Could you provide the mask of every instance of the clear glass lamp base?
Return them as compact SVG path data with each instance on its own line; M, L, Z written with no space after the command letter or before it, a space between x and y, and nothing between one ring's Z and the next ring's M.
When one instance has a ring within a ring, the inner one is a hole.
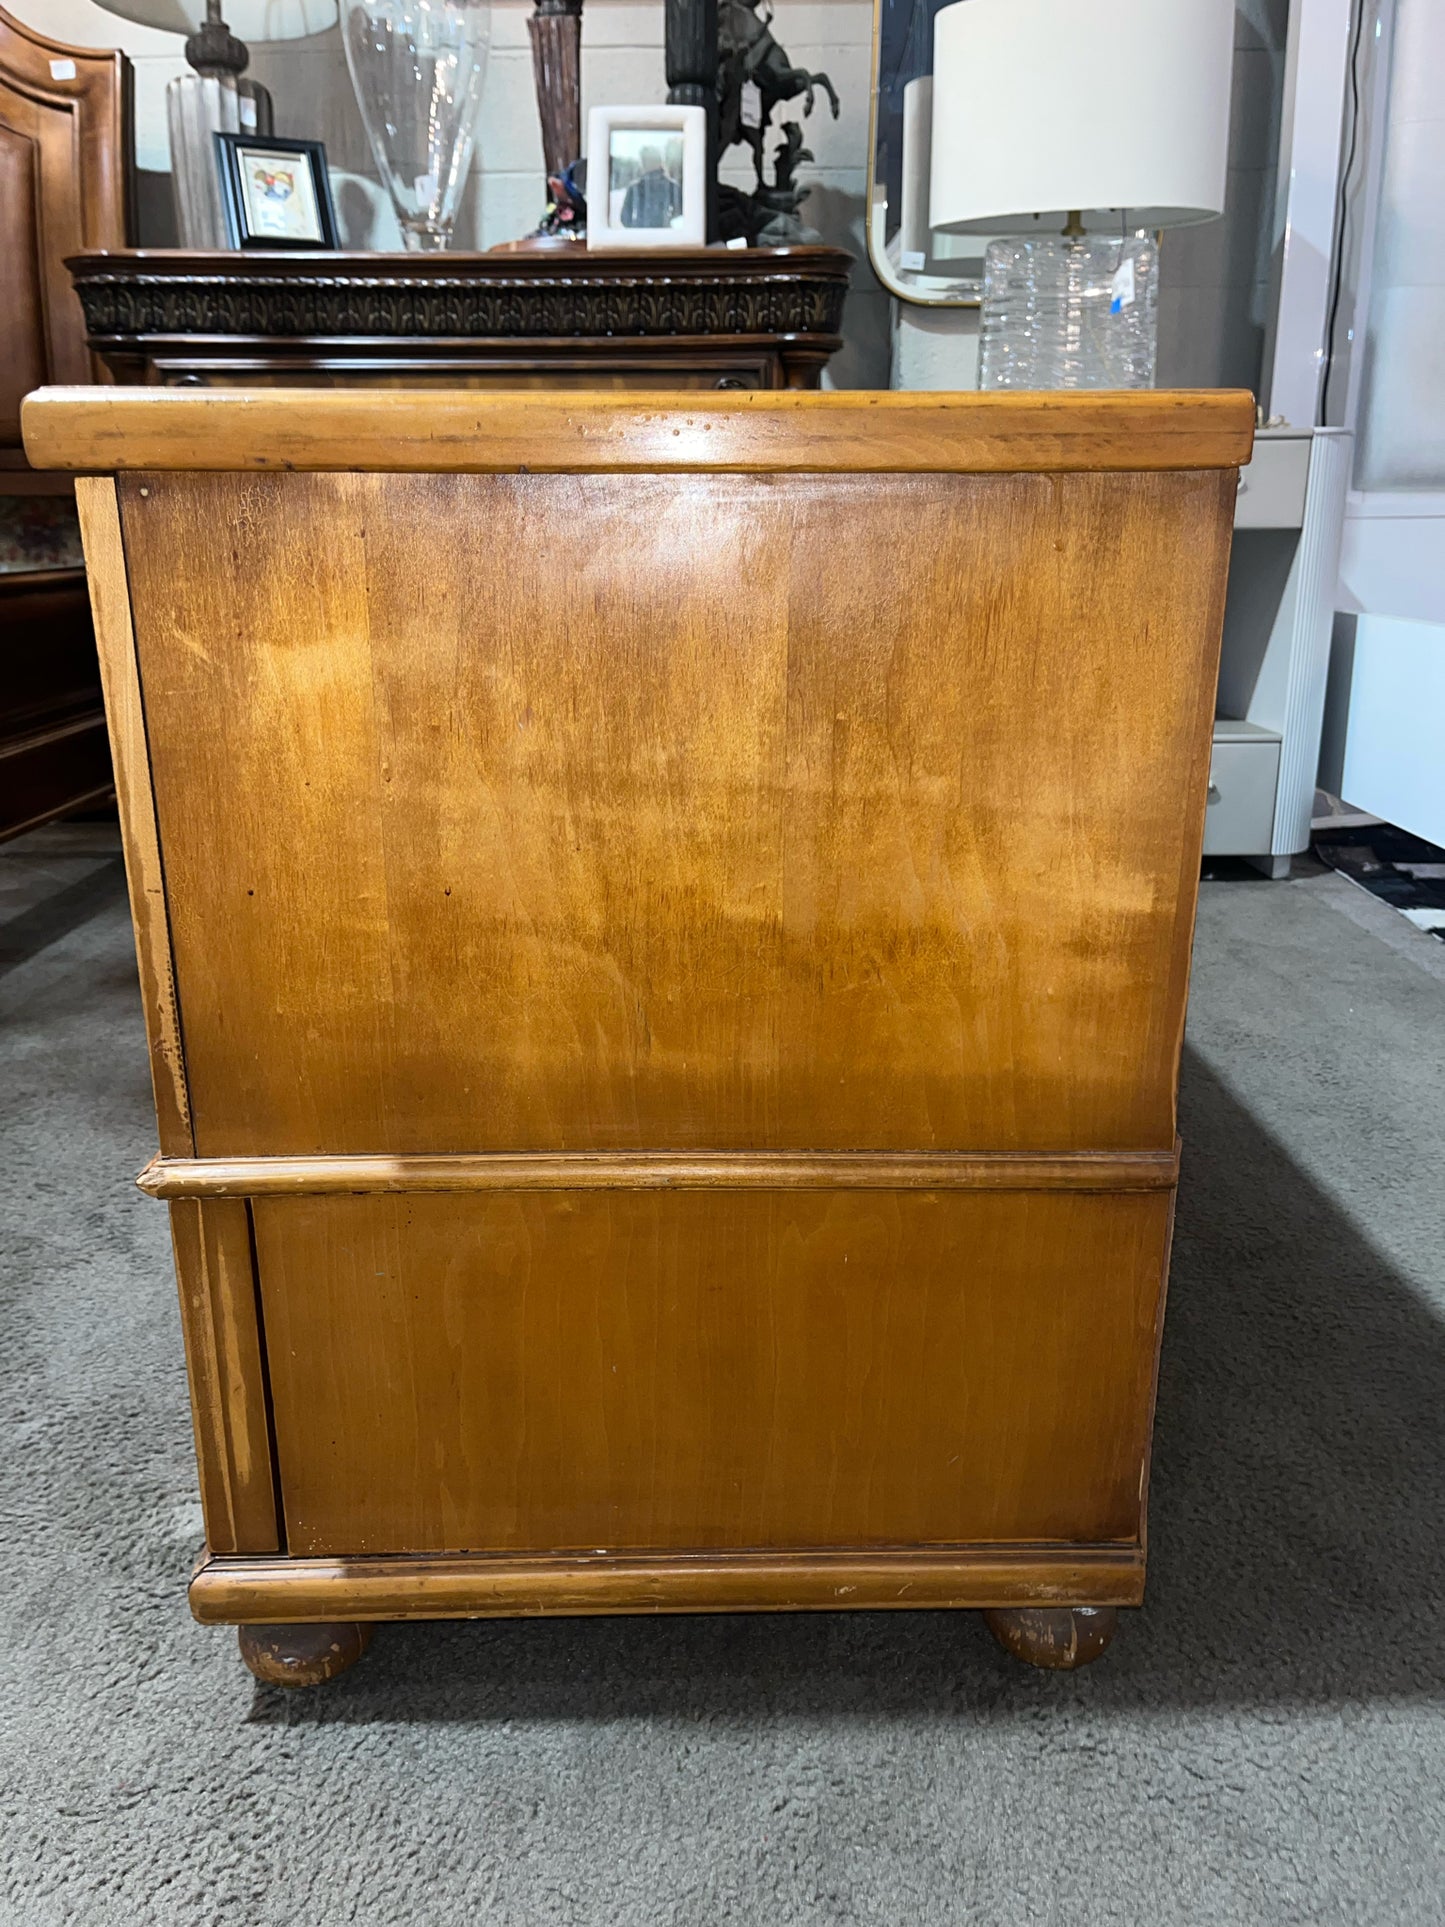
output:
M980 387L985 389L1146 388L1154 386L1157 342L1157 248L1147 235L1099 236L1001 239L991 242L986 251L980 337Z
M189 70L169 81L165 92L179 243L184 248L212 250L232 247L221 197L213 139L213 132L248 133L266 137L272 133L272 102L266 89L244 78Z

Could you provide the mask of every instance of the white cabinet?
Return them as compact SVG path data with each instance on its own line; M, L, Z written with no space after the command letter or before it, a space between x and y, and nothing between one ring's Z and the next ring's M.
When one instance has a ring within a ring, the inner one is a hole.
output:
M1272 837L1281 748L1279 736L1247 723L1216 721L1205 824L1204 850L1207 855L1265 853Z
M1343 507L1350 463L1351 437L1345 430L1261 430L1250 463L1241 473L1222 647L1211 802L1206 821L1206 852L1246 856L1274 875L1287 875L1290 857L1308 848L1328 670Z

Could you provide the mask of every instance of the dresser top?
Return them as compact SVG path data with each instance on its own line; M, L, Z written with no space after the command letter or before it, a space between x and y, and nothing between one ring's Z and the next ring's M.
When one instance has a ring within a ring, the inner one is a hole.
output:
M418 393L331 389L174 391L95 386L41 389L26 399L21 416L27 455L37 467L82 470L509 472L991 473L1227 469L1249 460L1254 420L1253 396L1230 390L952 394L861 391L638 395L602 392Z

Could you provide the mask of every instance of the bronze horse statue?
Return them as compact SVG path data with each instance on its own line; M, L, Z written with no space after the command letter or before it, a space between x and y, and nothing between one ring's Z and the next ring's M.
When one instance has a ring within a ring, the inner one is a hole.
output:
M764 186L764 141L774 108L802 94L804 117L812 113L816 89L826 93L834 119L840 112L839 100L829 76L795 66L771 33L771 10L763 17L758 12L760 0L719 0L719 128L718 151L721 156L734 144L746 144L753 153L757 183ZM744 91L749 82L759 89L757 125L745 125L743 115Z

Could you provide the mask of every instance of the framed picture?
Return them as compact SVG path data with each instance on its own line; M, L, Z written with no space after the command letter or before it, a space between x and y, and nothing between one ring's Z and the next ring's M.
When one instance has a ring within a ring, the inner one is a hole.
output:
M587 195L587 244L589 249L668 248L704 245L706 238L706 116L704 108L692 106L592 107L588 123Z
M224 211L232 245L239 248L286 248L336 250L338 243L324 147L321 142L218 132L213 135Z

